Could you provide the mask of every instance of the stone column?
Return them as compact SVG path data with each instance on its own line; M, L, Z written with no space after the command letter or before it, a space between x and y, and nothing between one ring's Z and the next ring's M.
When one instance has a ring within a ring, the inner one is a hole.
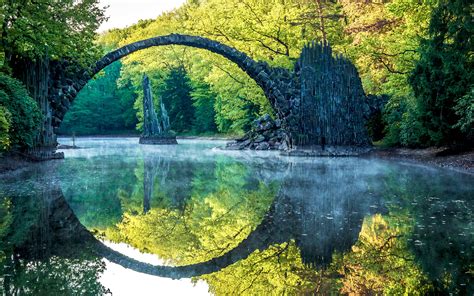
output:
M143 89L144 93L143 104L143 133L139 141L140 144L162 145L169 144L177 144L176 137L170 131L169 120L165 109L163 103L161 103L161 115L160 119L159 119L155 110L153 100L151 88L150 81L146 73L143 78Z

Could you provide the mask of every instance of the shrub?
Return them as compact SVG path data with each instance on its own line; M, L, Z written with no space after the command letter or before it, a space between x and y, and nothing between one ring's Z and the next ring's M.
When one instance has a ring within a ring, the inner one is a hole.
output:
M388 146L424 147L434 144L429 135L427 130L423 125L420 119L422 113L413 98L402 98L392 97L385 108L384 115L384 121L386 122L384 144Z
M32 147L34 139L38 132L39 123L41 123L42 117L38 104L29 96L27 91L23 85L17 80L0 72L0 106L7 110L10 114L10 122L8 130L8 135L10 148L21 150L30 147Z
M8 150L8 149L10 145L9 133L11 121L11 115L9 111L4 107L0 106L0 152Z

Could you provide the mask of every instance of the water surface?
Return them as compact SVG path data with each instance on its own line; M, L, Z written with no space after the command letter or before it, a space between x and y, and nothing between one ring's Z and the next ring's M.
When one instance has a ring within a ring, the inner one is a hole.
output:
M237 295L366 294L372 293L387 294L472 294L474 269L473 176L451 171L374 159L352 158L296 158L280 156L277 152L247 151L227 151L216 148L225 145L224 141L180 140L177 146L138 145L138 138L80 138L76 144L84 149L65 150L65 160L42 163L0 181L0 263L3 294L56 295L92 295L112 293L118 295L193 294ZM68 139L60 139L63 144L70 144Z

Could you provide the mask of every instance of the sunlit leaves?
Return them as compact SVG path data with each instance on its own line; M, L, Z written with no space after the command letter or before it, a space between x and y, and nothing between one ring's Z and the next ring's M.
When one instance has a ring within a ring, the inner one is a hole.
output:
M343 275L342 281L343 285L341 292L352 294L396 294L417 293L417 295L424 295L429 291L430 287L427 277L423 273L419 266L414 261L414 257L410 252L406 244L406 236L410 230L406 228L408 224L400 224L403 228L396 226L388 222L390 218L385 218L380 215L376 215L365 219L359 238L358 242L352 247L352 251L335 257L334 265L338 267L339 272Z
M99 0L84 0L78 1L68 0L52 1L54 0L40 1L23 0L19 1L6 0L1 2L0 8L2 24L2 41L0 51L7 53L9 57L13 55L19 55L33 59L47 57L54 59L69 58L83 65L89 65L97 56L98 50L94 45L95 31L105 19L104 11L99 5Z
M262 187L255 192L237 191L221 189L206 196L201 196L195 191L183 210L166 208L153 208L146 214L125 214L124 219L118 226L118 230L122 239L141 250L157 254L163 259L175 264L181 265L201 262L209 260L228 251L234 247L250 233L262 218L272 197L272 191L268 188Z

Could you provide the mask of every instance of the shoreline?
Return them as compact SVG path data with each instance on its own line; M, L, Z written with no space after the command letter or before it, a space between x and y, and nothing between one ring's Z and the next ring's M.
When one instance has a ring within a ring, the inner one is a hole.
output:
M369 159L380 159L389 160L402 163L414 164L437 168L453 170L454 171L474 175L474 149L465 152L449 155L438 156L447 148L438 148L433 147L422 149L396 148L375 148L363 155L358 157ZM38 163L37 161L33 161L20 156L20 155L11 154L0 157L0 176L20 171L31 165ZM190 136L182 136L177 139L191 139L214 140L220 141L225 140L231 140L231 138L212 136L208 137ZM139 137L135 135L129 136L118 136L114 135L108 136L98 136L81 136L75 138L88 138L86 137L99 138Z
M445 151L445 148L438 148L433 147L429 148L420 149L398 148L375 148L366 155L361 157L370 158L376 158L421 165L438 168L448 169L467 174L474 175L474 149L467 151L455 154L443 156L437 156L438 153Z
M216 135L218 136L176 136L176 139L193 139L212 140L222 140L231 141L237 139L235 136L220 136ZM84 138L140 138L140 134L126 134L122 135L84 135L74 137L77 139ZM58 136L58 138L67 139L72 139L72 137L70 136Z

